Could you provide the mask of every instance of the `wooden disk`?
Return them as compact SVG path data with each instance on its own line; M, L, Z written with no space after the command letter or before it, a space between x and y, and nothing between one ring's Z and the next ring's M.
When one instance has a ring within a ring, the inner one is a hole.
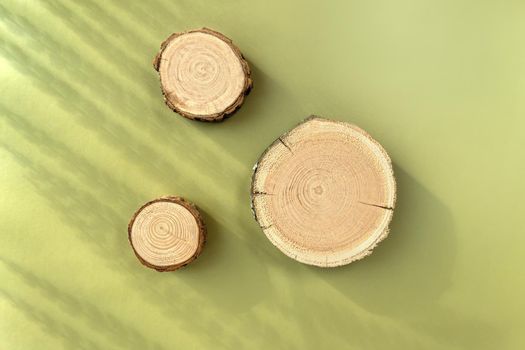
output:
M198 257L205 242L206 228L199 212L194 205L180 197L170 196L153 200L143 205L133 216L128 226L128 237L135 254L142 264L158 271L173 271L186 265Z
M206 28L179 33L174 33L163 42L160 50L153 62L154 68L159 72L162 91L167 105L172 109L186 118L203 121L218 121L232 113L241 106L252 85L249 66L238 48L226 37L220 33Z
M324 267L340 266L362 258L369 254L378 243L387 236L395 202L396 186L390 159L382 147L363 130L351 124L317 117L311 117L276 140L262 155L255 167L252 182L252 208L256 219L270 241L289 257L304 263Z

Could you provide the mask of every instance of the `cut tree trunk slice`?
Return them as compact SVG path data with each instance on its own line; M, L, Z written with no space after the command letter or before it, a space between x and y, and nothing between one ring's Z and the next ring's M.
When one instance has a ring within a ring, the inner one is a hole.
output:
M249 66L238 48L226 37L220 33L206 28L173 34L161 44L161 48L153 62L154 68L159 72L162 91L167 105L181 115L190 119L205 121L219 121L236 111L242 104L252 85Z
M391 161L383 147L363 130L351 124L312 116L276 140L262 155L255 167L252 182L252 208L256 219L270 241L288 256L303 263L324 267L333 267L347 264L369 255L375 246L388 235L388 227L392 217L396 196L396 187Z
M135 254L142 264L158 271L172 271L180 268L195 260L202 250L206 239L206 230L205 225L197 208L191 203L179 197L171 196L153 200L143 205L133 216L128 226L128 237Z

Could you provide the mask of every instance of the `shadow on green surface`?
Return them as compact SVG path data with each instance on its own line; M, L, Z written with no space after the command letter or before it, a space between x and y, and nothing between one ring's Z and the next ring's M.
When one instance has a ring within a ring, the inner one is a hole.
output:
M140 330L129 325L122 321L116 316L83 298L81 299L72 294L68 293L42 278L32 271L12 261L0 258L1 262L7 267L9 271L21 279L24 283L50 302L58 306L64 313L80 319L92 330L105 336L108 341L118 346L126 348L155 349L159 350L164 348L143 336ZM29 318L36 322L52 334L59 336L69 348L99 348L94 343L64 323L55 320L53 315L47 315L22 299L11 291L0 290L0 294L4 295L9 300Z
M144 82L152 82L151 65L144 65L142 52L147 52L151 50L152 42L146 43L142 37L137 37L136 32L132 27L123 27L117 17L113 16L112 24L120 30L116 30L110 25L107 30L100 29L89 23L92 21L108 25L107 20L107 16L99 14L95 17L91 18L82 11L71 9L72 3L62 3L55 1L43 3L56 17L58 21L62 21L87 44L96 49L98 54L102 55L109 65L113 66L130 84L135 84L140 88ZM149 89L144 89L140 92L151 98L157 97L153 90ZM137 50L123 50L120 46L126 42ZM154 56L151 56L148 61L152 60ZM118 38L114 35L118 32ZM126 90L125 94L131 93ZM123 93L120 89L118 92Z
M408 303L419 308L437 301L450 285L451 275L456 259L456 239L452 215L446 206L415 179L396 164L394 168L397 185L397 200L389 235L385 241L381 242L372 255L363 260L342 268L329 271L326 275L336 281L345 273L345 278L352 277L348 280L346 293L351 293L354 302L367 301L366 310L381 313L401 314L408 318L407 309ZM354 283L361 280L365 283ZM388 290L388 296L383 294ZM375 293L376 297L370 298Z
M476 343L480 348L488 345L496 347L502 338L494 336L498 331L483 322L467 318L453 310L440 305L440 299L450 286L452 273L454 269L457 252L453 217L447 206L408 173L398 166L394 165L397 187L397 201L389 237L375 248L372 255L350 265L325 271L315 271L319 278L324 279L348 298L370 313L400 321L416 331L437 339L439 332L445 329L456 336L446 340L450 346L469 347ZM435 320L450 319L448 324L437 324ZM423 314L428 316L421 318Z
M93 349L97 350L106 348L94 342L81 334L65 323L57 320L46 312L43 311L28 302L16 293L11 293L0 288L0 296L12 304L16 308L21 311L26 318L44 329L47 333L60 339L67 349L82 349L89 350Z

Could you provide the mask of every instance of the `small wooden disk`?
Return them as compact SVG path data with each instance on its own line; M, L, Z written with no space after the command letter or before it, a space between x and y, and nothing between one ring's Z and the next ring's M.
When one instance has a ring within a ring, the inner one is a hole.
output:
M159 271L172 271L180 268L195 260L202 250L206 235L206 228L199 212L193 204L179 197L170 196L153 200L143 205L133 216L128 226L128 238L137 258L146 266Z
M344 265L369 255L374 247L387 236L396 197L396 186L390 159L381 145L361 129L349 123L329 120L318 117L311 117L276 140L262 155L255 167L252 182L252 208L256 219L270 241L288 256L301 262L322 267L330 267Z
M159 72L162 91L167 105L181 115L190 119L205 121L219 121L239 108L242 104L252 85L249 66L238 48L226 37L220 33L206 28L173 34L162 43L160 51L153 61L154 68Z

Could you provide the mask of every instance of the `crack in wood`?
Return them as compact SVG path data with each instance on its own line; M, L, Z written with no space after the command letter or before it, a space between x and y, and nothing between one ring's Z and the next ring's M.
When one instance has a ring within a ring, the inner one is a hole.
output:
M260 191L253 191L252 194L255 195L274 195L272 194Z
M362 203L360 204L376 207L381 208L387 210L393 210L393 208L391 207L385 206L369 203L359 201L359 203Z
M278 139L292 154L293 152L289 145L286 144L282 138L283 137L279 137Z

